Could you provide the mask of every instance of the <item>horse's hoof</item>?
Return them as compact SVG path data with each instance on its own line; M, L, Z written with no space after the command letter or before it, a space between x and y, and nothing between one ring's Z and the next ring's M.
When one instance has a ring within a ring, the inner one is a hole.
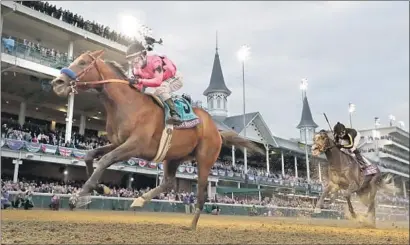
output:
M103 195L109 195L111 192L110 188L106 186L103 184L98 184L96 188L94 189L96 190L98 194Z
M314 213L318 214L321 213L321 208L315 208L314 211Z
M83 197L78 197L77 200L77 202L75 206L78 208L78 207L82 207L90 203L91 203L91 196L81 196Z
M182 227L182 230L188 231L192 231L193 229L193 227L184 227L186 226ZM195 229L194 228L194 230L195 230Z
M132 208L135 207L143 207L145 203L145 200L141 197L139 197L135 199L134 200L130 207Z

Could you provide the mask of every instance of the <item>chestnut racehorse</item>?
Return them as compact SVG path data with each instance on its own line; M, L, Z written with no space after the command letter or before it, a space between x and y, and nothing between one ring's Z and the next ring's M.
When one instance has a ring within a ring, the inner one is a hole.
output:
M80 191L69 200L74 206L96 189L103 190L106 194L109 189L98 183L105 169L115 163L128 160L132 157L136 157L150 161L156 158L165 126L164 117L164 108L152 96L139 91L129 85L127 76L121 66L114 62L101 60L104 50L91 52L85 52L70 64L68 68L62 69L61 74L51 81L55 93L59 96L66 97L76 89L81 90L93 88L97 91L100 99L106 110L106 128L107 136L111 144L89 151L85 158L86 168L89 178ZM159 186L133 201L132 207L142 206L156 196L173 188L175 182L176 170L181 163L188 160L196 159L198 168L197 203L194 217L190 228L195 229L205 202L205 191L207 186L210 170L219 156L222 145L234 145L240 148L246 148L251 152L258 152L264 155L264 151L251 142L242 138L233 131L219 132L211 116L204 110L200 108L193 108L194 112L200 120L199 124L193 128L173 130L171 144L164 158L164 180ZM99 158L96 169L93 169L93 160Z

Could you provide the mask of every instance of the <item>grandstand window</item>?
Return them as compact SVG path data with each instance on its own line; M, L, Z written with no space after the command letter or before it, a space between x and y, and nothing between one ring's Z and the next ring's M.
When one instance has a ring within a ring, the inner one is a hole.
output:
M217 108L220 109L221 107L221 98L218 98L217 101Z

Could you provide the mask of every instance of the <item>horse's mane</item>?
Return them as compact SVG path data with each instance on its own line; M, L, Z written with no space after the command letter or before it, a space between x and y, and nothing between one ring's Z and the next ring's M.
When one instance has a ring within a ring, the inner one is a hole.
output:
M111 69L113 69L116 73L121 79L128 80L128 77L126 72L122 66L118 62L114 61L103 61L108 65L109 65Z

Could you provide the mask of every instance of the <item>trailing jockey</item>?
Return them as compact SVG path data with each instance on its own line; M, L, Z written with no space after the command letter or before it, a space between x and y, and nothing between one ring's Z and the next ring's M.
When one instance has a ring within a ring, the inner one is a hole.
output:
M153 42L161 43L162 39L158 42L151 38L145 38L147 43L147 48L140 42L134 42L127 48L126 55L126 59L132 64L133 70L133 77L129 79L130 85L136 85L139 90L142 91L143 86L148 87L156 88L154 94L160 97L167 105L169 107L170 115L166 123L177 125L180 125L182 122L180 117L176 111L174 102L171 97L171 93L180 89L183 85L183 77L171 60L164 56L152 55L147 55L147 51L151 51Z
M360 166L360 169L363 170L366 168L366 163L357 148L360 140L360 133L355 130L356 129L351 128L347 128L342 124L338 122L334 127L334 131L335 141L338 148L349 153L355 153L356 159ZM356 192L358 193L368 186L369 182L373 179L373 175L366 175L362 184ZM348 142L345 144L341 144L341 140Z

